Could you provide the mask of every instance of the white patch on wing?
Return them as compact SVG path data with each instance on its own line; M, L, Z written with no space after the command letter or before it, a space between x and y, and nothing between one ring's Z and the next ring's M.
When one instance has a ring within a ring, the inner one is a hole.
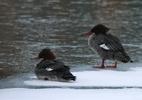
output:
M105 44L101 44L100 47L106 50L110 50L109 49Z
M54 69L50 68L46 68L47 71L52 71Z

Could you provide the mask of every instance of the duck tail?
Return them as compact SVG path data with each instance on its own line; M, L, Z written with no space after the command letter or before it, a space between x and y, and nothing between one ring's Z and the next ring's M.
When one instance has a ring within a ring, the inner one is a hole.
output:
M132 64L134 62L131 58L130 61Z
M124 63L130 62L133 63L133 61L127 54L121 61Z
M68 80L72 80L76 81L76 76L75 76L70 73L65 73L67 74L63 74L65 75L61 78Z
M121 60L121 62L125 63L129 62L133 63L135 61L129 60Z

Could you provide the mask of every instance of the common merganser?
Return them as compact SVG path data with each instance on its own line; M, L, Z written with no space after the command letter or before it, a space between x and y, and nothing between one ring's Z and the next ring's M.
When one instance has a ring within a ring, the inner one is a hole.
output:
M71 80L75 81L76 80L76 76L73 76L71 72L70 73L70 68L64 64L64 63L59 60L57 60L55 55L54 54L49 48L47 48L43 49L39 54L38 57L32 58L33 60L37 60L42 59L42 61L38 63L35 69L35 73L38 79L47 80L53 81L57 81L66 82Z
M117 61L120 61L126 63L130 61L131 62L133 62L129 56L125 51L122 45L122 44L118 38L113 35L112 35L106 32L110 31L108 30L110 29L101 24L99 24L97 25L91 29L91 31L85 34L80 35L82 36L91 35L88 40L88 44L94 52L96 52L102 59L102 61L101 66L94 66L94 68L105 68L104 63L105 60L115 60L115 65L113 66L105 66L108 68L116 68L117 66Z

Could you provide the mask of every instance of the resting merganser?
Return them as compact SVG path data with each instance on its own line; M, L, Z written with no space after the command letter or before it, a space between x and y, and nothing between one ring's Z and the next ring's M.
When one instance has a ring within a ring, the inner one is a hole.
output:
M55 55L54 54L49 48L47 48L43 49L39 54L38 57L34 58L31 59L36 60L42 59L43 60L39 63L37 65L35 69L35 73L38 79L46 80L55 81L68 82L66 81L74 80L75 82L76 78L76 77L71 74L70 69L69 67L64 64L64 63L59 60L57 60Z
M116 68L117 66L117 61L120 61L126 63L130 61L131 62L133 62L129 56L125 51L122 45L122 44L118 38L113 35L107 33L109 30L110 29L101 24L99 24L97 25L91 29L91 31L85 34L80 35L82 36L91 35L88 40L88 44L91 48L94 51L102 58L102 62L101 66L94 66L94 68L105 68L104 63L105 60L115 60L115 65L113 66L107 66L107 68Z

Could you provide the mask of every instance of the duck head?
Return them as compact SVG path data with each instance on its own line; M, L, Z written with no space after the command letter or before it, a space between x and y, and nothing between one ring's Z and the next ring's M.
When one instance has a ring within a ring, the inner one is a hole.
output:
M97 35L100 34L106 34L109 30L110 29L101 24L97 24L99 25L94 26L90 31L86 33L81 35L82 36L90 35L94 33Z
M52 51L48 48L43 49L39 54L38 57L32 58L34 60L38 60L43 59L52 60L56 59L56 57Z

